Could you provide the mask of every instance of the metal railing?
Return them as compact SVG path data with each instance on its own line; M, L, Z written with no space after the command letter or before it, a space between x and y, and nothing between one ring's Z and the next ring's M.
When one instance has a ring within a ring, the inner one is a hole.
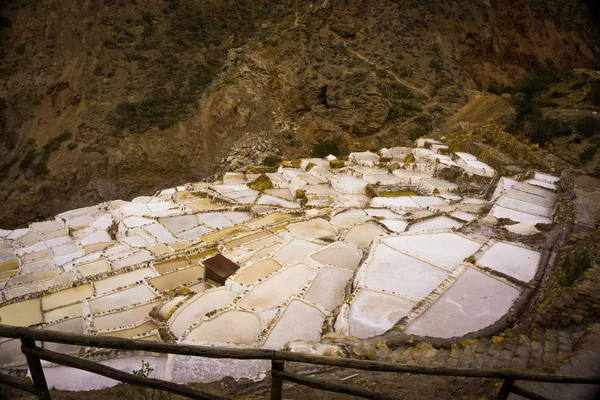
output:
M516 380L570 384L600 384L600 376L577 376L499 369L475 369L406 365L385 362L322 356L291 352L265 349L242 349L159 343L105 336L91 336L0 325L0 337L18 339L22 342L21 350L26 358L32 380L0 374L0 384L5 385L31 393L45 400L51 399L41 362L43 360L62 365L83 370L126 383L153 389L161 390L194 399L225 399L224 397L196 390L182 384L135 375L85 359L59 353L38 347L35 341L58 343L88 347L148 352L222 359L255 360L271 360L271 380L270 399L281 400L284 381L322 390L356 396L369 399L397 399L397 397L364 389L354 386L333 383L285 371L285 362L291 362L381 372L405 373L444 376L500 379L504 381L497 398L505 400L511 392L535 400L545 398L514 385Z

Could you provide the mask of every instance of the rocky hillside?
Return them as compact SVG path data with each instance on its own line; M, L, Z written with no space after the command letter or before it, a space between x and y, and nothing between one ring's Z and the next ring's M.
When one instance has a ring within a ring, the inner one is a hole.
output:
M68 209L114 198L130 198L163 187L214 175L225 162L241 169L249 162L260 162L267 153L291 157L308 154L316 143L333 141L343 151L403 144L438 127L468 101L470 90L498 91L530 72L543 69L559 74L574 68L594 68L600 58L599 29L588 3L582 0L456 0L452 1L330 0L309 1L141 0L25 0L17 2L0 2L0 69L2 76L0 102L0 227L12 227Z

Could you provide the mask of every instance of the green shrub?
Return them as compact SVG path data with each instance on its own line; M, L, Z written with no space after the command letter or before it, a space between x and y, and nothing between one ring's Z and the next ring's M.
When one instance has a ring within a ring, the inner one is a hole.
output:
M311 170L312 168L316 166L316 164L315 164L311 162L310 163L309 162L305 168L306 173L307 172Z
M420 113L414 118L414 122L424 127L430 127L431 125L432 120L430 115L426 113Z
M511 96L511 100L514 106L515 106L517 119L520 120L524 116L533 113L536 107L536 105L532 97L526 95L522 93L516 93Z
M154 389L150 389L134 385L122 383L120 383L116 388L116 398L121 399L126 399L131 400L136 399L145 400L149 399L164 400L173 400L176 396L170 393ZM149 378L154 370L149 363L142 360L142 367L138 370L133 369L133 375L138 377Z
M388 114L388 119L392 120L398 118L409 118L413 116L422 111L421 107L412 103L406 102L395 102L391 104L390 110Z
M5 162L1 164L0 165L0 180L2 180L6 178L11 168L15 165L18 160L17 156L13 156Z
M591 88L584 98L583 101L589 102L593 105L598 106L600 106L600 79L596 79L591 82Z
M403 161L405 163L403 164L407 164L414 163L415 162L415 158L414 154L410 153L406 155Z
M295 198L300 201L299 202L301 206L305 206L308 201L305 190L297 189L295 193Z
M19 164L19 168L22 170L26 170L27 169L32 165L34 160L35 160L37 154L35 150L29 150L25 155Z
M373 184L367 184L365 187L365 192L368 197L373 198L380 196L377 188L377 185Z
M65 130L64 132L48 141L46 145L44 146L44 150L47 152L52 152L58 150L63 142L67 141L67 140L71 139L72 135L71 131Z
M331 155L338 156L339 154L339 149L336 143L328 141L322 142L313 146L312 157L322 158L327 156L331 154Z
M276 166L280 164L282 160L282 158L278 156L274 156L270 155L264 158L262 164L265 166Z
M368 73L366 72L361 71L357 72L354 72L345 76L344 79L345 82L351 85L355 85L360 83L364 81L368 75Z
M400 83L396 82L393 82L385 84L383 83L378 83L377 86L382 95L392 100L397 99L409 99L414 98L414 95L410 89L406 86Z
M263 191L269 189L273 189L273 184L271 180L267 175L263 174L261 174L258 178L249 185L250 188L254 190Z
M419 127L414 129L408 133L408 138L412 141L413 141L421 137L428 135L431 131L431 130L425 127Z
M32 176L35 178L41 178L46 176L50 172L48 167L47 164L49 156L49 153L45 152L43 152L39 160L35 163L31 169Z
M554 73L547 71L542 70L530 73L519 80L515 86L515 91L531 96L545 90L558 79Z
M511 99L516 108L517 118L519 120L526 115L531 114L535 111L538 102L536 98L537 94L545 90L553 83L557 81L557 77L552 72L546 71L539 71L528 74L520 79L515 86L512 93Z
M580 158L581 162L587 162L593 159L598 149L599 148L595 145L590 145L580 154Z
M533 120L527 128L525 134L531 141L540 145L541 146L545 144L553 138L561 137L569 135L571 132L571 128L566 124L558 120L550 118L538 118Z
M329 162L330 167L336 169L341 168L345 166L345 162L343 160L335 159Z
M600 119L590 116L583 118L576 122L575 126L578 132L583 136L587 138L593 136L600 131Z
M588 269L592 266L591 260L587 251L583 250L584 251L574 251L570 254L566 254L563 256L561 268L561 275L559 280L559 284L564 287L569 287Z
M105 151L107 150L101 147L92 145L93 146L87 146L81 150L84 152L89 153L97 153L103 155L109 154Z

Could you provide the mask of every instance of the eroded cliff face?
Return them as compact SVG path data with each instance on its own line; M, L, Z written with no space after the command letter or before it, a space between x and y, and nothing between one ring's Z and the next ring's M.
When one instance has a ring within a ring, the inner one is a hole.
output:
M344 150L399 145L430 131L467 102L466 90L506 87L527 72L546 67L559 72L578 67L595 67L600 51L596 27L584 1L511 0L507 1L360 1L356 0L292 1L164 1L136 0L72 1L32 0L3 5L0 20L3 84L0 90L0 179L0 226L11 227L69 209L113 198L129 198L171 185L208 177L219 171L222 160L243 169L245 163L260 161L265 153L277 153L290 158L306 154L317 141L333 140Z

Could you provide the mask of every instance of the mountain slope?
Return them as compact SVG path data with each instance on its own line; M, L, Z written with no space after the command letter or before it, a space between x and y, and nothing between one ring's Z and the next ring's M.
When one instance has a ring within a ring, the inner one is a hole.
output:
M115 198L129 198L177 183L201 179L218 172L222 161L241 167L249 161L260 162L266 153L278 153L289 158L308 153L314 143L334 140L343 151L402 144L437 127L468 101L468 89L487 90L511 85L526 72L547 68L559 73L576 67L593 68L599 58L598 29L584 1L511 0L507 1L388 1L382 0L266 1L182 1L118 0L63 2L48 0L31 0L2 6L0 25L3 85L0 89L0 202L0 227L14 226L75 207Z

